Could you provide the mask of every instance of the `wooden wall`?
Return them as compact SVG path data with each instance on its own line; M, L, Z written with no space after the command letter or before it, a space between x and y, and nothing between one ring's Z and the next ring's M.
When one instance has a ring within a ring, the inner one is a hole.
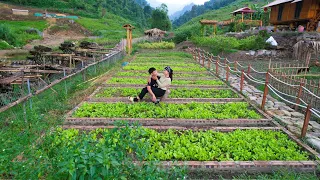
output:
M281 20L279 22L278 20L278 16L279 6L281 5L278 5L271 7L270 22L272 24L285 24L289 23L293 21L302 20L307 20L315 16L316 14L316 10L320 8L319 1L320 0L303 0L302 10L301 10L299 18L297 19L294 18L296 6L296 3L290 3L292 2L286 3L284 3L284 6Z

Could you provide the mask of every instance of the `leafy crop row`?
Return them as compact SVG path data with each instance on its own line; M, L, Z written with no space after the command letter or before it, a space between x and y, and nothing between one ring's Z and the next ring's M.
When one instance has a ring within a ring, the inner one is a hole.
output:
M148 49L171 49L175 48L175 44L172 42L156 42L154 43L144 43L138 44L138 47Z
M171 89L171 92L169 96L171 98L236 98L239 96L231 90L224 90L208 89L190 88L192 89L186 88L180 88L176 89ZM115 88L111 87L105 89L100 93L95 96L98 97L102 97L106 98L113 97L125 97L132 96L136 95L140 93L141 89L131 88Z
M114 76L125 76L129 77L127 76L143 77L148 77L149 75L146 70L146 73L140 72L125 71L121 71L119 72ZM177 77L181 78L182 77L186 77L184 78L191 77L212 77L214 76L207 74L209 73L199 73L195 74L185 73L174 73L174 78Z
M172 85L224 85L224 83L222 81L218 80L173 80L172 83ZM111 84L147 84L147 79L143 79L125 78L112 78L106 83Z
M147 67L145 66L152 67L162 67L161 70L166 66L170 66L172 68L184 66L182 67L200 67L200 65L195 63L180 63L164 62L161 63L157 62L129 62L131 63L127 66L142 66Z
M148 160L195 160L206 161L210 160L225 161L241 161L264 160L308 160L307 152L302 152L298 145L281 132L270 131L266 130L238 130L229 133L225 133L210 131L206 131L194 132L190 130L182 132L180 131L170 130L163 132L156 132L158 131L147 129L148 134L142 140L151 145L150 146Z
M188 53L182 52L159 52L161 53L157 52L154 53L150 52L152 53L147 53L139 54L138 57L171 57L169 56L174 57L190 58L192 58L192 55Z
M162 103L158 105L153 105L149 103L141 102L133 104L119 103L85 103L74 112L73 117L80 117L78 118L86 117L97 118L101 117L110 118L171 118L198 119L236 119L241 118L258 119L262 117L253 110L250 110L248 103L240 102L220 104L202 103L174 104L166 104Z
M191 72L193 71L198 72L205 71L207 70L203 68L198 66L199 67L181 67L175 66L171 68L175 71L173 72ZM127 70L143 70L147 71L150 67L151 66L140 66L136 65L138 66L126 66L122 69ZM160 70L164 68L166 66L161 67L161 66L159 67L155 67L155 68Z

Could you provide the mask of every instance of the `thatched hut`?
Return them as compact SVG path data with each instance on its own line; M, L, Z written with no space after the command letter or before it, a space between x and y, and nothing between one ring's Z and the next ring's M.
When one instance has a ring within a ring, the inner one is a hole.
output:
M154 29L146 30L144 33L146 36L156 38L163 38L166 33L166 31L163 31L159 29L155 28Z

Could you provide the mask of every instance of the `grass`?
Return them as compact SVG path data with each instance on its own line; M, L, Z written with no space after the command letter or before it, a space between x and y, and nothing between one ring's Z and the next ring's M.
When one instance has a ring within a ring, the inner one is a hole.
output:
M0 20L0 24L4 25L8 27L9 27L11 33L14 34L15 38L15 42L10 44L11 45L18 47L22 47L23 46L32 40L39 39L43 38L37 34L30 34L25 31L32 28L33 28L43 32L44 29L48 27L48 26L47 22L43 20L35 21L8 21Z
M98 19L88 18L81 18L75 21L90 31L96 36L100 36L99 37L98 39L89 39L87 40L95 42L101 45L111 46L112 47L120 41L121 39L126 38L126 31L122 26L125 24L131 24L135 25L136 24L131 21L123 18L109 13L107 13L106 17ZM137 28L133 30L133 39L142 35L142 30L138 28Z

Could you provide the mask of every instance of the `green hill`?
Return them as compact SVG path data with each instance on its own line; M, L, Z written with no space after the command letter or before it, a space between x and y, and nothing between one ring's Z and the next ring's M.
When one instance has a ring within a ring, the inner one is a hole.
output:
M257 7L261 7L266 4L267 4L268 0L237 0L232 3L224 7L217 9L218 10L213 10L203 14L192 19L175 30L176 37L175 40L177 42L181 42L190 38L193 36L197 36L201 34L200 33L201 26L199 22L202 19L216 20L219 21L231 19L231 14L229 13L237 9L247 6L251 6L255 5ZM259 8L258 10L263 10Z

